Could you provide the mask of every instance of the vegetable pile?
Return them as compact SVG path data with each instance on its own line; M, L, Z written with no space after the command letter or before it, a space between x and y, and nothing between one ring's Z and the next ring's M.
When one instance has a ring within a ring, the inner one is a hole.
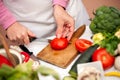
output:
M117 72L113 72L115 71L111 72L105 73L105 76L119 76L120 74L119 72L120 68L120 53L119 55L120 51L119 53L120 45L120 10L114 7L110 6L111 7L106 6L102 6L100 7L96 10L94 14L95 16L91 22L90 27L91 30L93 34L92 39L94 44L98 44L100 48L103 48L107 50L108 51L104 52L100 51L99 55L100 57L100 54L104 54L104 57L104 59L102 56L101 60L102 59L101 61L103 65L103 67L105 70L114 65L115 69L119 71ZM106 56L105 55L108 55L109 54L112 55L111 57L109 56L110 57ZM105 58L106 57L106 61ZM113 56L113 58L112 57Z
M6 65L2 65L2 67L0 69L0 80L40 80L42 79L39 79L38 74L39 72L41 75L48 76L46 75L51 75L56 79L54 80L59 80L59 77L57 72L52 69L41 65L39 66L36 67L38 68L33 68L33 61L28 61L27 63L23 63L18 65L14 68Z
M117 9L117 8L110 6L111 7L106 6L102 6L100 7L96 10L94 14L95 16L90 25L90 28L93 33L103 32L101 33L106 32L109 33L107 32L111 33L116 32L117 29L120 28L120 10Z
M74 63L69 71L70 77L69 75L69 78L67 79L66 78L65 76L63 80L68 80L70 80L70 79L71 76L72 79L71 80L75 80L76 80L78 75L77 72L77 64L90 62L91 61L91 57L93 53L98 47L98 45L95 45L91 46L85 51L81 54L81 57L80 55L75 63Z
M64 77L64 79L62 80L76 80L78 75L77 72L77 65L82 63L86 63L92 61L101 61L102 65L104 70L111 68L114 64L115 60L115 58L118 54L116 56L116 51L117 53L119 52L120 54L120 45L119 47L120 43L120 10L114 7L110 6L102 6L97 9L96 10L94 13L95 16L92 20L91 18L91 23L89 27L93 34L93 36L91 37L93 41L93 45L88 48L87 50L83 51L81 55L80 55L75 63L74 63L69 72L70 76ZM115 61L117 62L117 66L116 68L120 68L118 63L120 60ZM120 69L116 69L118 70Z
M111 7L106 6L102 6L100 7L96 10L94 14L95 16L91 22L90 27L91 31L93 32L93 36L92 39L95 44L99 44L101 46L99 47L106 48L108 52L112 55L115 55L114 52L117 47L118 43L120 43L120 36L119 38L120 34L120 10L114 7L110 6Z

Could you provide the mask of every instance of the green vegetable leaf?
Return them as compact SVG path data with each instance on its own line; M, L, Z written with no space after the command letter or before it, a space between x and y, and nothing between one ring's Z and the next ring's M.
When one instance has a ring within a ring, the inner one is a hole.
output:
M105 37L107 37L101 41L100 46L106 48L108 52L112 55L114 55L114 52L117 48L118 43L120 43L120 39L117 39L119 38L114 35L109 33L105 33Z

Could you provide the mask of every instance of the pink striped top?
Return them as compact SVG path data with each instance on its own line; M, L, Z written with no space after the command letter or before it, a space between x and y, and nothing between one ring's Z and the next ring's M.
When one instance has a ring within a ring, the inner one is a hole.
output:
M4 6L3 1L4 0L0 0L0 26L1 26L5 29L6 29L15 22L16 22L16 19L15 18L8 9ZM57 4L62 6L65 7L67 6L69 0L53 0L53 5Z

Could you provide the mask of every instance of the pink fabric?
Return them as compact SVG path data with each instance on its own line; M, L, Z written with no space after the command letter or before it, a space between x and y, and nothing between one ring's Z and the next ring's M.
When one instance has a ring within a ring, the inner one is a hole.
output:
M4 0L0 0L0 25L5 29L6 29L15 22L16 22L16 19L15 18L8 9L4 6L3 1ZM69 0L53 0L53 5L57 4L62 6L62 7L66 8L67 4Z
M2 1L3 0L0 0L0 25L5 29L6 29L15 22L16 22L16 20L9 11L4 5Z
M67 5L69 0L53 0L53 5L57 4L62 6L62 7L66 8Z

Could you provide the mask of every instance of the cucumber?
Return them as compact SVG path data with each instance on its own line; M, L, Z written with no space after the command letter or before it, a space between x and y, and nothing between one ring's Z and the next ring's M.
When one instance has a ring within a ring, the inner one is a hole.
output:
M62 79L65 80L76 80L76 79L70 76L66 76Z
M98 47L99 46L95 44L95 45L92 46L88 48L85 52L81 53L81 54L74 64L73 65L70 70L69 73L72 77L77 78L77 64L84 63L86 63L90 61L91 59L91 57L93 53Z

